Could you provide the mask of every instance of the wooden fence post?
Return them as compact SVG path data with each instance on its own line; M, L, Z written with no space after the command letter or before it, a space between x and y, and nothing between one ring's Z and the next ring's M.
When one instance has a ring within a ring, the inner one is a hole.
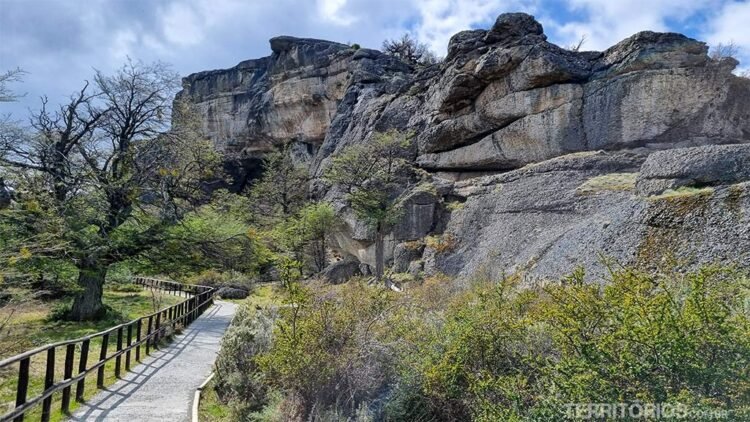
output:
M78 373L83 374L86 370L88 354L89 353L90 339L87 339L82 342ZM85 385L85 376L78 381L76 392L76 401L81 403L84 399Z
M146 355L149 355L150 351L150 344L152 340L150 336L152 331L153 316L149 316L148 318L148 322L146 338Z
M72 377L73 365L75 349L75 344L68 344L66 347L66 351L64 367L64 375L63 379L66 380L70 379ZM61 410L65 413L69 413L69 409L71 390L71 385L69 385L63 389L62 393L62 397Z
M122 326L117 329L116 353L119 353L122 351L123 341L123 328ZM118 354L115 360L115 377L120 378L121 371L122 355Z
M154 349L158 349L159 348L158 341L159 343L160 328L161 316L162 312L161 311L157 313L156 318L156 323L154 331L153 343Z
M109 335L108 333L102 336L102 341L100 353L99 362L103 362L106 358ZM97 381L97 387L101 390L104 386L105 365L103 365L98 368Z
M16 401L16 407L20 406L26 403L27 392L28 390L29 376L30 356L20 361L19 366L19 372L17 388ZM18 416L14 420L14 422L21 422L25 419L23 414Z
M137 343L140 343L141 339L142 321L143 320L139 318L137 323L136 330L136 343ZM136 346L135 359L136 361L140 362L140 353L141 345Z
M45 379L44 384L44 391L48 390L54 384L55 366L55 348L53 347L47 350ZM49 421L51 412L52 396L50 396L44 399L42 407L42 414L41 418L42 422L46 422Z
M132 343L132 323L129 323L127 327L127 344L126 349L127 347L125 362L125 367L126 371L130 371L131 354L131 350L130 347Z

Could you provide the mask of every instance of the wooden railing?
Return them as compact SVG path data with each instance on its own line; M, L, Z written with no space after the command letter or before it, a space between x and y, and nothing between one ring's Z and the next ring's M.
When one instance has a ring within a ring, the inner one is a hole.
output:
M61 412L69 413L72 388L75 384L75 400L80 402L84 400L86 376L96 372L97 388L101 390L104 386L106 363L115 359L114 376L119 378L123 368L128 371L131 365L131 357L138 363L141 359L141 350L147 356L153 348L158 348L158 342L167 332L168 326L173 330L178 326L186 327L213 304L214 289L208 286L188 285L174 282L141 277L135 277L133 282L147 289L159 290L178 295L185 295L187 299L179 303L156 312L116 326L100 332L76 339L45 345L7 359L0 361L0 371L17 364L18 368L15 408L0 417L0 421L23 421L25 415L28 411L41 403L41 421L45 422L50 420L53 394L61 391ZM29 387L31 359L42 354L46 355L46 366L43 392L32 398L27 397ZM57 351L64 351L65 355L62 379L55 380L55 358ZM95 361L91 361L91 352L90 347L94 339L101 339L100 347ZM74 365L78 354L77 370L74 376Z

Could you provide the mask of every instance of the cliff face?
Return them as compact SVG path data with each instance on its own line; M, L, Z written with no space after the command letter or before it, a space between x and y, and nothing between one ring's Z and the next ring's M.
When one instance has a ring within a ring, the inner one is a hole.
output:
M375 51L354 50L345 45L327 41L286 37L275 37L270 42L273 54L269 57L245 61L230 69L209 71L193 74L183 79L183 88L176 99L194 102L203 117L202 125L205 133L225 155L238 188L243 187L249 178L257 177L262 155L287 142L292 142L300 160L306 161L316 153L324 139L340 104L352 85L361 83L372 84L382 78L398 78L400 74L410 70L405 64Z
M412 156L416 165L432 173L433 188L409 196L402 221L389 237L389 255L397 268L465 276L481 271L524 271L541 277L558 276L583 263L593 275L603 271L599 253L626 263L649 263L658 256L676 255L689 265L718 259L737 260L750 264L747 222L746 165L727 165L728 160L748 156L744 145L732 150L700 146L750 143L750 81L731 75L737 61L709 59L706 45L678 34L641 32L602 52L571 52L547 42L540 24L526 14L503 14L490 29L461 32L452 37L445 62L419 71L378 52L322 41L283 37L271 39L272 56L244 62L232 69L199 73L186 78L180 96L196 103L203 112L205 131L229 158L256 158L283 142L296 142L308 155L311 174L320 175L331 157L348 144L368 141L374 133L394 128L414 133ZM347 222L335 236L342 251L372 265L371 235L348 212L336 191L317 185L317 193L335 202ZM439 251L429 245L405 254L404 241L418 241L429 235L444 239ZM658 195L681 186L698 188L678 195ZM658 173L670 161L683 172Z

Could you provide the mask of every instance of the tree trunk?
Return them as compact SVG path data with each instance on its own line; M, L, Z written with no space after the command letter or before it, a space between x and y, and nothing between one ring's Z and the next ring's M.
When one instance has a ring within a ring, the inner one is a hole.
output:
M378 224L376 233L375 252L376 258L375 275L377 281L381 281L383 277L384 271L384 235L382 225Z
M107 269L105 265L96 265L96 263L86 262L79 269L78 285L81 289L75 296L70 315L70 319L77 321L93 320L101 316L104 310L102 299L102 295Z

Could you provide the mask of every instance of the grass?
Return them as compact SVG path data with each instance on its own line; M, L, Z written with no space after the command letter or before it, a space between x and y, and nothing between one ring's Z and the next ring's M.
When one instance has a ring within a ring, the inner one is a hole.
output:
M231 413L229 407L220 400L214 388L214 383L212 380L202 391L199 406L199 420L209 422L227 422L231 421Z
M106 317L98 321L86 322L52 321L50 317L57 307L65 305L66 300L48 301L33 300L0 309L0 321L8 319L9 323L0 343L3 359L43 345L59 341L78 338L154 312L154 307L160 309L178 303L185 299L176 296L148 291L132 292L118 292L106 290L103 298L105 305L110 307ZM0 371L0 413L5 413L14 407L17 384L17 364ZM32 398L43 392L46 361L46 353L41 353L31 358L28 398ZM65 348L55 348L55 381L62 379L65 356ZM85 398L89 398L96 394L96 373L86 377ZM64 420L65 416L59 411L61 393L56 393L53 397L53 414L51 420ZM115 360L105 364L105 385L110 385L116 381L114 374ZM96 360L101 347L101 339L93 339L90 344L89 363ZM27 420L39 420L42 407L38 406L27 413ZM76 373L80 354L80 345L74 355L74 373ZM71 410L75 408L75 386L72 390ZM134 353L131 353L131 366L135 366ZM109 354L113 349L113 343L110 339ZM123 358L122 367L124 372L125 363ZM143 349L140 357L145 356Z
M680 187L675 190L669 189L658 195L650 196L649 199L655 200L675 198L695 196L696 195L709 195L713 194L714 190L712 187L705 187L701 188L691 187Z
M249 297L238 302L253 307L259 307L263 308L275 305L280 305L281 303L283 293L280 286L275 284L266 284L256 287Z
M594 177L585 182L577 188L576 193L580 195L586 195L606 191L631 191L634 189L638 173L613 173Z

